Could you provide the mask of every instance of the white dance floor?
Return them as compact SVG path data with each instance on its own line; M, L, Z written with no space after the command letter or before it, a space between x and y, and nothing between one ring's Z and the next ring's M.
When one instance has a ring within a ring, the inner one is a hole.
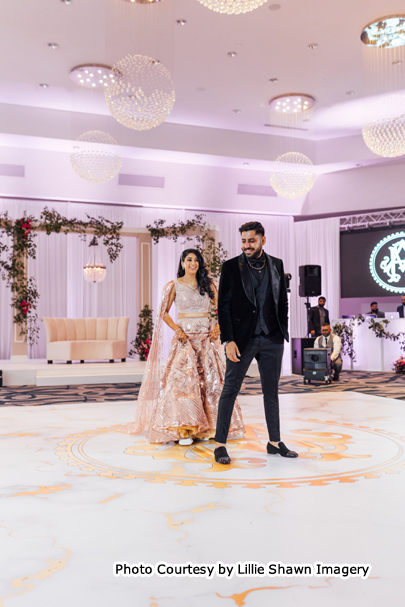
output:
M243 439L229 442L232 464L228 468L214 464L212 443L200 443L190 447L149 445L143 439L115 432L116 426L133 418L134 402L1 408L1 507L0 540L2 557L0 607L111 607L184 607L261 607L265 605L316 607L354 606L375 607L390 603L400 604L403 593L403 568L405 473L405 402L351 392L281 395L282 439L301 456L294 460L265 455L266 438L261 397L249 396L241 398L247 433ZM114 563L145 564L234 564L254 561L266 567L269 562L316 567L316 562L335 567L369 565L368 577L340 577L338 569L318 575L267 576L198 577L114 576Z

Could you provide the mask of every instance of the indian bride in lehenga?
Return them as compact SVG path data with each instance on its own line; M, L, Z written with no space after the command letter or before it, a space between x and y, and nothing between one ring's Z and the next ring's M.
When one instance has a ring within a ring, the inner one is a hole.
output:
M217 290L213 281L209 278L203 257L198 250L188 249L182 253L178 270L177 279L165 285L154 329L151 347L138 399L135 421L120 430L133 434L145 432L150 443L164 443L176 441L183 445L193 444L193 439L207 440L215 435L218 404L224 381L225 368L219 352L219 324L211 332L210 305L217 307ZM240 408L236 403L232 417L230 435L235 436L243 434L244 428ZM163 365L163 322L175 331L171 344L167 363ZM173 302L179 311L177 325L169 314Z

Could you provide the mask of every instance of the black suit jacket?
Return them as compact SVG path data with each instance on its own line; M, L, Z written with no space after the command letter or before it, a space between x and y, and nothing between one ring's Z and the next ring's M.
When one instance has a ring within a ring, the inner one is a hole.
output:
M318 305L310 308L308 316L308 328L309 332L314 330L317 336L321 334L321 326L319 309ZM328 310L324 308L325 314L325 323L330 323Z
M242 252L240 256L230 259L223 264L220 280L218 302L218 321L220 326L222 342L235 341L241 353L246 347L253 334L256 322L256 316L259 312L256 302L254 287L245 256ZM280 330L285 340L289 341L288 326L288 303L283 264L282 260L266 254L269 271L276 316Z
M397 307L397 312L399 313L399 317L402 318L404 317L404 307L401 303L401 305Z

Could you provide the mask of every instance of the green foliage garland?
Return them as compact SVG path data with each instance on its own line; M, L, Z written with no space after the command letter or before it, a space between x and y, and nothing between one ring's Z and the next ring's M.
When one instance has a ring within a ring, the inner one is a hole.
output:
M356 354L354 348L354 337L353 328L362 324L367 320L361 313L356 319L352 319L349 323L335 323L332 329L334 334L338 335L341 339L342 343L342 353L349 356L354 363L356 360ZM400 350L405 351L405 332L399 332L397 335L386 330L387 327L390 321L387 319L382 319L368 318L368 328L373 331L376 337L387 339L391 341L399 341Z
M120 231L124 222L113 222L102 217L94 218L87 215L89 221L83 221L76 219L68 219L53 209L45 207L38 219L24 213L23 217L15 221L11 219L7 212L0 214L0 275L12 292L13 322L20 325L21 335L26 336L28 342L31 346L37 342L39 333L38 318L36 312L39 296L35 281L32 277L27 277L26 258L36 259L36 246L35 239L37 231L45 231L47 235L54 233L77 233L86 240L86 230L92 229L96 237L100 238L106 247L111 263L117 259L123 246L120 240ZM1 238L5 235L12 239L12 245L6 244Z
M135 354L139 355L141 361L146 361L148 357L151 345L153 329L152 311L148 305L145 305L139 315L139 321L137 327L137 334L135 339L131 343L132 348L129 352L130 356Z

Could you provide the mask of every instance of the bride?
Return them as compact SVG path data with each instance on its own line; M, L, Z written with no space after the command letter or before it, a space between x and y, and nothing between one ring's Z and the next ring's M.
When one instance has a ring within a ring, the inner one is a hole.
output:
M198 250L188 249L181 254L177 277L165 286L155 325L151 347L138 399L137 409L134 423L126 425L123 431L133 434L146 431L149 443L165 443L176 440L182 445L191 445L194 439L209 439L215 435L218 404L223 385L225 369L219 351L219 325L210 331L210 306L217 308L217 291L215 285L208 275L203 257ZM162 321L175 331L166 365L162 360L163 330ZM236 405L232 416L230 435L241 435L244 431L240 407ZM177 325L169 313L173 302L179 311Z

